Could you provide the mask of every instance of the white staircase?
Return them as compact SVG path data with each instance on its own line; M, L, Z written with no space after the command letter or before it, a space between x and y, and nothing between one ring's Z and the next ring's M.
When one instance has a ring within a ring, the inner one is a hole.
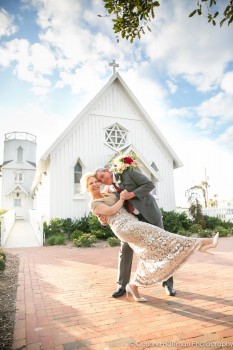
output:
M30 247L41 246L31 225L28 221L20 220L16 220L5 243L3 248L13 248L26 247Z

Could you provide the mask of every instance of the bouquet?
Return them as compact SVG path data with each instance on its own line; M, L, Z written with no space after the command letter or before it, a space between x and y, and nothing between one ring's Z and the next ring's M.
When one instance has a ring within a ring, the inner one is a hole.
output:
M110 162L110 166L109 170L114 173L117 174L121 174L127 169L135 169L138 165L138 158L135 154L131 152L130 154L126 156L122 154L121 154L116 157Z

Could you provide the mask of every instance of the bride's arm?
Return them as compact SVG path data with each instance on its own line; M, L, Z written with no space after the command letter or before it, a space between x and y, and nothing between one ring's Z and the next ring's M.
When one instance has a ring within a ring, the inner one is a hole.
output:
M101 214L109 216L110 215L112 215L118 212L121 207L123 206L124 200L120 199L114 204L115 205L109 206L105 204L101 203L94 209L93 208L93 213L96 215L101 215Z

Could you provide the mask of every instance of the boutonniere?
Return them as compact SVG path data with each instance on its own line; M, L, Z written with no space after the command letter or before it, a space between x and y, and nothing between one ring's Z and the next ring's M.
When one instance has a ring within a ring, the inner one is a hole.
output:
M115 174L121 174L127 169L135 169L138 165L138 158L135 154L131 152L128 156L121 154L116 157L110 162L110 166L109 170Z

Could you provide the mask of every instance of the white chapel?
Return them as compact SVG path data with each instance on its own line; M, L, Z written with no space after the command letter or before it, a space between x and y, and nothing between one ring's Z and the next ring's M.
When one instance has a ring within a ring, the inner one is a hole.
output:
M33 209L39 212L47 221L55 217L76 219L89 214L88 204L89 200L88 194L81 192L80 180L83 173L94 170L98 167L105 166L119 152L126 154L131 151L135 152L140 159L139 170L146 174L155 184L154 195L160 208L168 211L175 210L175 198L173 174L173 170L183 165L167 141L131 91L119 73L113 68L113 74L108 82L71 123L42 156L38 163L30 194L33 199Z

